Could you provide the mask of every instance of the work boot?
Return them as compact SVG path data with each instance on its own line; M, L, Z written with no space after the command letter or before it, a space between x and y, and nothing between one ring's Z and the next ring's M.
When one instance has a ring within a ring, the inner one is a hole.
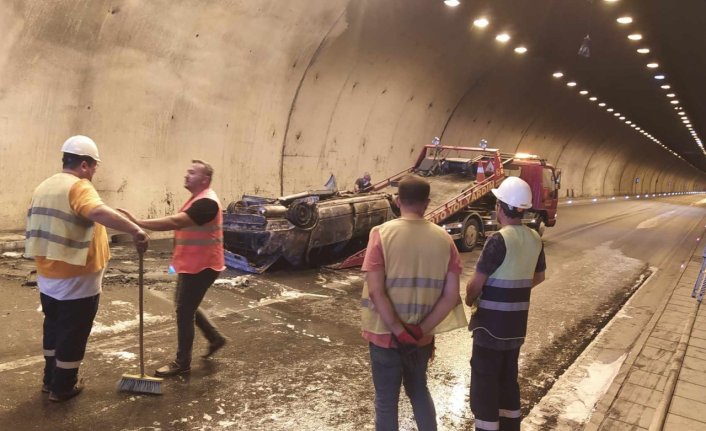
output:
M169 377L184 374L190 373L190 367L181 367L174 361L160 368L155 371L155 376L160 377Z
M84 386L82 382L77 383L72 389L66 392L57 393L53 392L50 392L48 399L53 402L62 402L70 399L76 396L81 393L84 388Z
M228 339L224 337L221 337L221 338L213 342L209 343L209 345L207 351L202 356L202 358L209 358L219 350L227 343Z

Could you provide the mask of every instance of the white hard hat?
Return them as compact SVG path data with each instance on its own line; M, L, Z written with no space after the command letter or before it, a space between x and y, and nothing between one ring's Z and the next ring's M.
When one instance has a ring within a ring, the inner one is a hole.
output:
M507 177L498 188L493 188L492 192L496 197L499 200L512 207L518 208L527 209L532 207L532 193L530 187L527 182L517 177Z
M100 162L99 152L96 144L91 138L81 135L76 135L67 139L60 150L64 153L68 153L83 156L87 156L98 162Z

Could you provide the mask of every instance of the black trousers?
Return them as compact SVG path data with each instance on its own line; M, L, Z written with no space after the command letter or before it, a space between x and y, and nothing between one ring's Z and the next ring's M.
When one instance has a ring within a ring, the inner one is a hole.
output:
M482 347L474 343L471 361L471 378L470 399L471 409L475 418L475 430L490 430L519 431L521 422L520 397L520 391L518 381L518 361L520 349L504 350L495 350Z
M78 370L81 361L84 357L87 343L98 308L100 295L72 300L57 300L40 292L40 299L44 315L43 332L43 346L45 359L44 384L49 386L52 392L61 393L70 391L77 382Z
M183 368L190 367L194 337L194 323L200 329L207 340L212 343L224 338L209 320L207 316L199 307L208 289L217 278L220 272L210 269L206 269L196 274L179 274L175 295L178 347L176 358L176 363Z

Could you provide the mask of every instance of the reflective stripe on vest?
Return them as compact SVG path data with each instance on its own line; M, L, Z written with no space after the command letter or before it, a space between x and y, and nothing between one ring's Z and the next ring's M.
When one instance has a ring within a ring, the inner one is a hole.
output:
M522 225L510 225L502 228L499 232L502 236L506 247L506 254L504 260L494 273L490 275L484 286L478 302L478 307L471 320L471 330L483 328L494 337L504 340L517 339L523 339L526 333L528 312L533 279L542 244L541 240L536 232Z
M218 210L215 218L204 225L186 227L175 231L174 254L172 263L177 273L195 274L209 268L218 271L225 270L224 259L222 223L222 212L220 202L215 192L209 188L188 200L181 209L182 212L188 210L195 201L204 198L212 200L217 204Z
M374 228L379 233L385 262L385 289L399 318L406 323L418 324L429 314L442 294L449 262L451 241L443 229L425 220L396 219ZM362 330L376 334L389 334L390 332L369 297L368 285L365 281L361 302ZM430 334L439 333L459 328L467 324L462 304L460 302Z
M94 223L90 220L84 218L74 212L69 201L70 188L81 179L71 174L65 173L58 173L44 180L36 189L33 195L32 203L27 213L27 220L25 248L25 256L32 257L40 256L53 260L60 261L70 264L82 266L86 264L89 250L94 234Z

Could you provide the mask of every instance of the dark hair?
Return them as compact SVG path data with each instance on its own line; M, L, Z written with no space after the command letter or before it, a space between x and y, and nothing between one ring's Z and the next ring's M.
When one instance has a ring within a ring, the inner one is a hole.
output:
M500 205L501 209L507 217L515 219L518 218L522 218L522 215L523 211L519 211L519 208L515 207L510 208L510 206L504 202L497 200Z
M193 161L192 159L192 163L201 165L205 168L203 170L205 175L211 178L213 177L214 171L213 167L208 163L202 160L198 159L194 159Z
M89 156L85 156L68 153L63 153L62 159L63 169L77 169L84 161L90 166L88 167L92 167L97 163L94 159Z
M398 188L398 194L401 202L407 205L411 205L419 203L425 203L429 199L430 189L430 185L427 181L411 176L406 176L400 182Z

